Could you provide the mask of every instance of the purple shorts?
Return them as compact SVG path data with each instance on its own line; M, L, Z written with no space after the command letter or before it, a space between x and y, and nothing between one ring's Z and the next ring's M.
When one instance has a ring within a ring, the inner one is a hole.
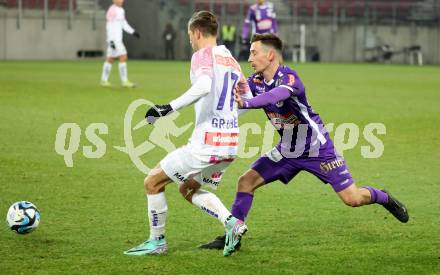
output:
M286 184L296 176L301 171L306 171L316 176L322 181L331 185L335 192L340 192L353 184L353 180L343 158L334 154L329 154L324 157L292 158L284 158L278 150L276 147L254 162L251 166L251 168L259 173L264 179L266 184L274 181L279 180Z

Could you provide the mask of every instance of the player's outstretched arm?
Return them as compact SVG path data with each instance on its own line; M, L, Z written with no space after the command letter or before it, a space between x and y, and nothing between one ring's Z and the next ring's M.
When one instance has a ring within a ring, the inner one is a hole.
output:
M259 95L253 98L247 100L243 100L240 96L236 97L237 105L238 103L239 108L246 109L252 109L261 108L266 106L270 104L274 104L280 101L282 101L290 97L292 92L288 89L284 87L277 87L267 92Z
M177 110L192 104L210 92L212 82L212 78L210 76L206 75L201 75L192 86L192 87L179 97L172 101L171 102L170 104L173 110Z
M195 102L205 95L209 93L212 81L210 77L206 75L202 75L194 84L191 88L182 95L168 104L164 105L156 105L148 110L145 116L146 119L149 124L153 124L158 118L165 116L173 111L175 111L191 104Z

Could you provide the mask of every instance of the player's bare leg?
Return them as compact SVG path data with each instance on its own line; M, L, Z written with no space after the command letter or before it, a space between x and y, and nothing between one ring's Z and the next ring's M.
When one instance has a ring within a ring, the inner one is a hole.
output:
M171 181L159 165L154 168L144 180L144 187L148 202L148 213L150 228L150 235L148 240L141 244L125 252L126 255L134 255L138 256L145 255L164 254L167 250L167 244L165 238L165 227L167 212L167 204L165 196L165 186Z
M100 85L104 87L112 87L112 84L108 81L111 71L114 60L112 57L107 57L106 61L104 62L102 72L101 81Z
M192 204L192 198L195 193L200 189L201 185L196 181L192 179L190 180L188 180L184 183L179 186L179 191L185 200Z
M347 206L356 207L363 206L361 205L371 204L371 195L367 188L359 188L354 184L353 184L351 185L345 189L337 193L340 198Z
M395 217L401 222L406 223L409 219L408 211L404 205L395 198L391 196L389 192L383 190L379 190L372 187L364 187L358 188L354 183L347 188L337 193L338 195L345 204L352 207L357 207L365 205L370 204L376 203L381 205L385 208Z
M118 68L119 66L119 71L121 82L123 87L128 88L134 88L136 85L128 80L128 75L127 62L128 58L127 54L126 54L119 56L119 63Z
M260 174L256 171L252 169L247 170L242 176L240 176L237 187L237 192L243 192L251 194L253 194L255 191L257 189L265 184L264 178L262 178Z

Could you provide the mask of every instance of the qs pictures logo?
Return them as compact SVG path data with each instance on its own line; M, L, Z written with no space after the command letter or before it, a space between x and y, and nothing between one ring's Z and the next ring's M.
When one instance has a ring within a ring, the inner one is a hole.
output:
M386 134L386 126L381 123L370 123L361 127L353 123L343 123L339 125L329 124L316 126L319 131L314 131L312 137L308 136L310 125L297 123L298 119L290 123L289 127L285 127L284 121L277 117L276 120L269 120L262 126L254 122L240 124L240 136L231 136L225 141L233 142L234 145L238 143L238 150L237 157L242 158L253 158L258 155L262 156L267 152L272 150L275 141L280 139L275 137L278 126L282 124L283 135L282 142L289 146L282 146L282 153L284 157L288 158L301 156L305 149L306 141L310 138L317 139L317 142L313 142L309 152L309 157L315 157L320 153L319 145L324 143L323 134L334 132L333 140L336 148L342 156L344 151L355 149L360 141L365 145L360 145L360 153L365 158L380 158L384 151L384 144L378 136ZM181 115L176 111L159 119L152 125L147 124L144 118L134 125L133 119L136 112L141 107L143 111L154 106L153 102L143 99L139 99L132 102L125 111L123 133L124 145L112 147L118 151L127 154L138 170L146 174L150 171L149 165L143 161L143 157L157 147L168 153L174 151L176 147L170 137L179 137L192 127L193 121L179 127L174 121ZM86 158L95 159L103 157L107 150L107 145L101 136L109 134L109 127L103 122L88 125L83 134L80 126L76 123L64 123L57 129L55 141L55 152L63 157L67 167L73 167L74 163L73 156L79 151L81 138L84 134L90 144L82 146L82 153ZM136 145L133 138L133 132L144 127L148 127L148 136L140 144ZM327 163L322 165L321 169L328 171L341 164L337 163ZM247 144L247 141L253 141L257 138L262 142ZM294 130L296 130L296 140L292 141Z

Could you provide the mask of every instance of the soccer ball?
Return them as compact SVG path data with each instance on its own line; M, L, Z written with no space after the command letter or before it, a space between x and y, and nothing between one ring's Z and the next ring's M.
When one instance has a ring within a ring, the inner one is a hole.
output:
M25 234L29 233L37 228L39 224L40 220L40 214L36 206L30 202L26 201L20 201L15 203L9 208L6 219L9 228L19 234Z

